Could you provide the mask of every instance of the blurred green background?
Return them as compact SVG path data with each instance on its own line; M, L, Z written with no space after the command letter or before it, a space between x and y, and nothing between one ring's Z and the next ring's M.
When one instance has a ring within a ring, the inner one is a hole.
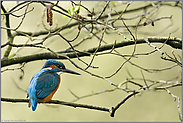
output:
M131 98L117 110L115 116L112 118L109 113L99 111L80 108L76 108L60 105L39 104L36 111L34 112L29 108L27 103L19 103L1 102L1 121L8 121L41 122L64 122L68 121L73 122L90 122L88 121L107 122L179 122L177 103L172 96L165 91L144 91L143 93ZM67 60L57 60L64 63L66 67L81 74L81 76L78 76L67 74L62 75L62 81L61 85L56 93L53 97L54 100L61 100L69 102L76 98L70 93L68 89L71 89L76 95L81 96L108 89L113 89L114 87L110 85L107 81L94 77L76 68ZM35 73L38 72L46 60L44 60L31 62L26 64L24 70L25 74L21 80L20 77L23 74L20 70L1 72L1 97L8 98L26 98L26 93L18 88L17 89L15 82L23 89L27 91L30 80ZM151 19L155 19L159 17L163 17L172 15L172 22L168 19L155 22L155 26L153 27L149 25L143 28L139 29L139 31L153 34L151 35L138 35L138 38L147 37L168 37L169 33L172 33L170 37L175 37L182 38L182 10L179 8L167 6L159 7L159 10L152 15ZM112 55L96 56L92 65L100 67L96 69L89 68L89 71L102 76L107 76L112 74L125 60L120 57ZM79 100L75 103L87 104L105 107L111 107L116 105L128 94L123 91L117 90L113 92L108 92ZM36 3L32 3L29 7L30 10L34 6L34 10L26 15L25 19L19 30L29 32L37 32L43 30L45 30L41 24L41 19L45 8L40 4ZM162 60L160 57L159 51L151 55L132 59L131 61L145 68L155 68L159 69L171 66L173 63ZM130 71L131 75L136 78L142 78L142 76L139 68L135 67L128 63L126 63L124 67L113 77L108 79L117 85L125 81L129 76L127 73L126 68ZM162 72L153 73L143 72L146 79L159 80L169 80L177 76L182 72L182 68L178 66ZM63 50L69 46L64 40L57 36L54 36L45 41L44 46L48 47L55 51ZM69 19L53 11L53 24L52 28L56 28L56 20L58 24L58 27L66 25ZM83 1L82 4L86 6L91 10L94 6L96 12L100 12L106 2L101 2ZM40 52L47 52L46 50L42 50L30 47L26 47L18 52L17 56L23 56L33 54ZM93 38L85 42L80 46L75 49L82 50L98 46L98 39ZM62 31L61 33L68 39L72 39L77 35L77 27ZM109 35L105 34L104 40L109 43L113 43L114 40L123 41L123 37L116 34L111 34ZM136 53L142 53L151 51L154 49L145 44L141 44L137 46ZM181 98L181 110L182 108L182 87L175 87L175 88L168 89L175 95ZM166 45L162 49L162 51L166 51L169 55L173 49L176 55L182 56L182 51L174 49ZM133 46L129 46L117 49L121 54L131 54L133 50ZM16 28L22 19L10 16L11 23L10 21L11 28ZM130 5L128 9L136 8L150 3L151 2L142 2L135 1ZM3 4L7 9L10 9L17 4L15 1L4 1ZM7 42L6 30L1 29L1 45ZM72 8L71 3L69 2L60 1L59 4L60 5L67 10ZM29 39L22 37L16 37L14 43L19 44L23 44ZM115 10L123 10L126 5L120 2L114 4L118 5ZM136 12L124 15L123 17L132 17L144 12L144 11ZM73 44L89 34L83 30L82 30L81 34L77 40ZM9 68L16 68L21 66L18 64L2 68L2 70ZM76 58L72 60L82 67L86 67ZM138 22L136 18L134 21L124 21L128 24L131 25ZM93 58L91 57L82 57L81 59L88 62ZM85 16L88 13L82 9L80 14ZM2 57L6 48L1 48L1 55ZM22 14L24 11L22 10L15 13L18 15ZM11 54L16 52L17 48L13 48ZM1 26L5 26L5 20L1 22ZM49 28L48 24L46 22L46 18L44 18L45 25ZM132 37L127 33L126 33L125 34L128 38ZM165 28L172 23L173 25L168 28ZM155 43L156 46L161 46L161 44ZM138 82L144 85L143 80ZM121 21L117 22L122 25ZM41 26L37 27L38 23ZM137 89L133 86L130 87Z

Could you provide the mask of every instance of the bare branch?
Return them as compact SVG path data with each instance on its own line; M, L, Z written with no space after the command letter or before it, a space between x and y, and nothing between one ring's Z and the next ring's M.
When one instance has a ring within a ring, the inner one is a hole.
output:
M109 112L109 108L103 107L95 106L84 104L80 104L76 103L68 102L57 100L52 100L49 102L43 102L46 104L49 104L47 103L52 104L56 104L68 106L76 108L78 107L83 108L96 110L101 111ZM1 101L7 102L18 103L16 102L23 103L29 103L29 99L19 99L5 98L1 98ZM40 101L39 101L37 102L40 103L44 103Z
M60 57L58 58L54 56L48 52L46 53L42 53L31 55L24 56L11 59L2 59L1 62L1 67L6 67L4 66L11 65L26 62L34 61L34 60L51 59L67 59L64 57ZM111 50L113 46L115 47L113 48L118 48L131 45L134 45L134 41L120 41L122 42L117 42L115 46L113 44L102 45L98 50L98 52L101 52L107 50ZM172 37L173 38L169 38L166 44L167 44L173 47L174 48L182 49L182 41L181 39ZM96 51L97 47L93 48L86 50L82 52L77 53L78 57L89 56L91 56L87 53L94 53ZM151 43L163 43L168 39L166 38L162 38L159 37L155 38L148 38L148 41ZM75 53L69 53L66 55L70 58L76 58L76 57ZM145 43L147 42L143 39L138 39L136 44L140 44ZM14 60L15 59L17 60Z
M110 116L113 117L114 117L114 115L117 109L123 104L130 98L134 95L139 94L137 93L141 93L136 91L128 95L118 104L114 107L113 106L111 110L110 113L111 111Z

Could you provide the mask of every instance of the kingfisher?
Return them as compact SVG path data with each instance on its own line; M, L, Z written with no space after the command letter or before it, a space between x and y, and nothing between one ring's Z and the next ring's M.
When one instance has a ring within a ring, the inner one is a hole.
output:
M31 104L32 106L32 111L35 111L37 107L37 101L39 100L43 102L47 102L51 101L51 100L53 96L57 90L60 84L61 78L60 74L61 75L63 73L69 73L71 74L82 75L78 73L68 69L66 69L65 65L61 62L53 60L47 60L42 67L40 71L35 74L32 78L30 82L27 94L27 99L29 96L29 102L28 107L30 108Z

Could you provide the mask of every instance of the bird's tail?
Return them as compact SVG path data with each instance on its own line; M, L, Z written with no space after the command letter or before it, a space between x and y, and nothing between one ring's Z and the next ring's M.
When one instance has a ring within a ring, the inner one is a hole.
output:
M30 108L31 104L32 106L32 111L35 111L37 107L37 100L33 99L30 98L28 107Z

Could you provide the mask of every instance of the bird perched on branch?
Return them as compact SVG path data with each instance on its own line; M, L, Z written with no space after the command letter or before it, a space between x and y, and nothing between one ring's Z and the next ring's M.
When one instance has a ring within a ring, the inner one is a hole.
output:
M32 104L32 110L35 111L37 106L37 101L40 100L43 102L47 102L51 101L51 100L53 96L57 90L59 86L61 80L61 76L59 76L63 73L69 73L73 74L80 75L80 74L71 70L65 68L65 65L61 62L53 60L47 60L44 64L40 71L35 74L32 78L29 85L27 96L27 99L29 96L29 108Z

